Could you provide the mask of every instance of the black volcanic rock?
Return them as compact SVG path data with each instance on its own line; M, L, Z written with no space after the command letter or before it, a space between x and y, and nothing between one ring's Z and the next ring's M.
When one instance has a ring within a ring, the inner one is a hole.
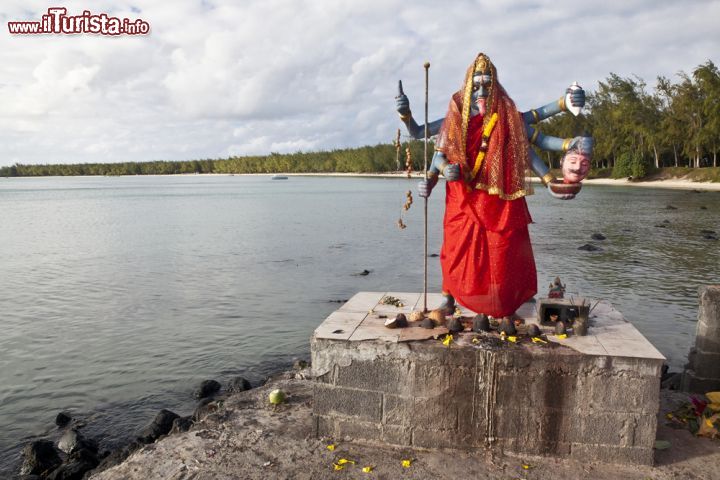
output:
M194 393L195 397L200 399L212 396L219 391L221 387L220 383L214 380L205 380L199 386Z
M23 450L23 454L24 460L20 472L21 475L27 475L36 474L41 475L57 468L62 462L60 457L52 441L46 440L36 440L25 446Z
M231 379L227 387L227 391L230 393L237 393L245 391L252 389L251 383L244 377L239 376ZM294 365L294 368L304 368L297 362L303 362L299 360L295 363L298 365Z
M141 443L147 444L152 443L160 437L168 434L172 428L175 419L179 418L179 416L173 412L165 409L162 409L156 416L151 423L142 430L138 436L137 440Z

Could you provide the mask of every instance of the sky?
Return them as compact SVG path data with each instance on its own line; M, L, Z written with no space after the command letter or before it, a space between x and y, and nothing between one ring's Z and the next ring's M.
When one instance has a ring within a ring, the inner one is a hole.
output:
M624 76L638 75L652 85L659 74L675 79L680 70L688 72L709 59L720 64L720 1L610 0L595 3L572 0L471 1L403 0L293 0L61 1L4 1L0 8L0 166L16 164L108 162L193 159L335 149L391 142L400 123L394 108L398 82L401 78L416 118L422 123L424 95L424 62L429 60L429 108L431 120L444 116L450 95L460 87L466 69L478 52L486 52L497 67L499 80L522 111L557 100L574 80L591 92L612 72ZM7 22L39 20L49 7L66 7L71 16L85 11L134 20L139 18L151 25L148 35L10 35Z

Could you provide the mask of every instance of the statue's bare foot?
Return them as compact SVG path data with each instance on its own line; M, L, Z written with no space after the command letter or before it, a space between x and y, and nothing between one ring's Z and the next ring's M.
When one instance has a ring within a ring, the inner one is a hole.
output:
M450 315L454 313L456 304L453 295L443 293L443 300L438 309L443 311L444 315Z

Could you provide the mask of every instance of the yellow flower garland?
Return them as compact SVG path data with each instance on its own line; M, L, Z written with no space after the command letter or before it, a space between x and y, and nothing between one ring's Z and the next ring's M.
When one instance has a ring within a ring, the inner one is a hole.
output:
M483 131L483 143L485 143L489 138L497 122L498 118L498 114L496 112L492 114L490 119L486 125ZM477 155L472 175L474 179L480 169L486 154L486 150L481 148Z

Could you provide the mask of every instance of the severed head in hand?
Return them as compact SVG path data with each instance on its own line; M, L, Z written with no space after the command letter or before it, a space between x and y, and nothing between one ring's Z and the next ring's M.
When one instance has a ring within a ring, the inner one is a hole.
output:
M571 149L564 156L561 163L563 176L563 183L570 184L580 183L589 173L591 165L589 154L577 149Z

